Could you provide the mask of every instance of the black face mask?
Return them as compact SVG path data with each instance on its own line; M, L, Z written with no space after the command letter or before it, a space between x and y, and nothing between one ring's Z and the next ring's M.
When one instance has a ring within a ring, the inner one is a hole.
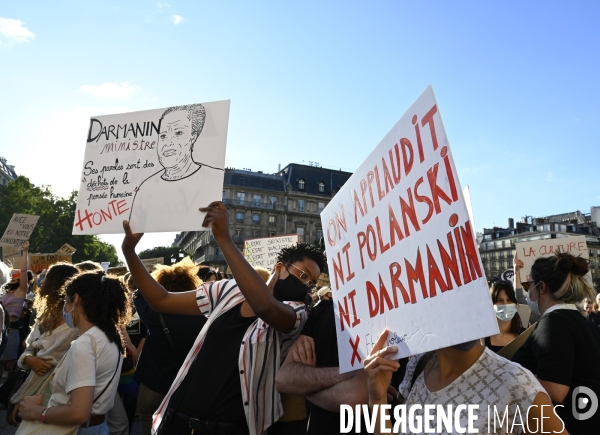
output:
M451 346L451 348L461 351L465 351L463 352L469 351L476 345L479 340L472 340L474 341L470 341L462 343L457 345Z
M300 302L304 303L309 289L300 279L290 273L287 278L283 279L278 278L274 286L273 294L274 298L281 302L290 301Z

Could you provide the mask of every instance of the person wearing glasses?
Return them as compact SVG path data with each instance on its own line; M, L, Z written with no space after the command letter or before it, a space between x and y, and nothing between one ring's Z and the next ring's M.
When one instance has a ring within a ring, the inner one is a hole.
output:
M226 207L220 202L214 202L199 211L206 213L202 226L211 226L213 234L234 276L234 280L224 280L202 284L196 289L177 293L169 292L151 277L136 254L135 247L143 234L132 234L128 221L123 223L126 234L122 246L123 253L140 292L151 308L158 312L187 315L205 315L207 320L174 381L154 416L152 432L164 435L212 433L224 435L263 434L282 414L281 398L274 387L275 379L281 361L302 329L306 319L305 307L303 301L326 265L326 259L321 251L310 245L301 243L280 251L272 274L267 284L246 260L229 235L229 218Z
M594 323L587 320L580 304L586 297L592 299L596 296L589 274L588 260L565 253L560 252L550 257L538 258L532 266L530 274L522 284L527 294L527 301L532 311L539 313L541 317L527 341L513 356L513 360L534 373L549 395L554 405L561 405L556 408L557 414L563 421L568 432L580 434L589 433L597 433L600 426L600 414L597 410L600 393L600 330Z
M357 404L367 404L368 394L365 373L362 369L343 374L339 374L339 360L334 312L336 308L334 301L326 294L331 295L331 290L325 286L319 294L322 299L314 306L298 340L293 345L276 378L276 386L278 393L305 397L310 404L310 418L307 428L305 421L304 431L294 433L319 434L340 434L340 405L345 404L353 407ZM292 430L278 422L268 435L291 434Z

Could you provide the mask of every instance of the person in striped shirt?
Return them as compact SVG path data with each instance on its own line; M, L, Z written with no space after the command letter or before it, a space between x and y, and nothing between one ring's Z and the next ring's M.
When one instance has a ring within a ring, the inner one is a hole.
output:
M187 434L256 435L264 433L283 413L279 395L275 388L275 376L290 347L301 331L306 319L304 299L326 265L325 256L315 247L303 243L281 250L269 281L265 283L243 256L228 234L229 217L225 206L220 202L213 202L207 207L199 210L206 213L202 226L212 226L213 235L232 271L235 279L202 284L198 289L186 292L172 293L167 291L150 276L135 252L135 247L143 234L133 234L128 222L124 221L125 236L122 246L124 256L141 293L155 311L174 314L204 315L208 318L169 391L153 418L152 434L169 435Z

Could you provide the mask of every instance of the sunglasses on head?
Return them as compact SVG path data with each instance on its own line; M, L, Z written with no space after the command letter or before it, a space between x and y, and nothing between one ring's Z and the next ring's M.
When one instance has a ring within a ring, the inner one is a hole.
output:
M533 287L536 285L535 281L529 281L525 282L521 282L521 284L524 290L527 292Z

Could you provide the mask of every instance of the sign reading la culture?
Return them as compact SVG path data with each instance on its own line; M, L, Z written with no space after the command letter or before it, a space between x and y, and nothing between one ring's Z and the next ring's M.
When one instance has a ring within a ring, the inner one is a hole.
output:
M336 195L321 214L335 307L340 371L345 372L358 369L384 329L389 329L388 345L397 345L400 351L392 358L399 358L488 336L499 332L475 238L475 231L471 223L434 93L430 86L408 110Z
M215 102L177 106L153 110L93 117L90 121L83 164L80 176L81 182L72 234L99 234L122 233L122 221L127 218L134 232L149 232L205 230L201 225L204 215L197 210L221 198L230 101Z

